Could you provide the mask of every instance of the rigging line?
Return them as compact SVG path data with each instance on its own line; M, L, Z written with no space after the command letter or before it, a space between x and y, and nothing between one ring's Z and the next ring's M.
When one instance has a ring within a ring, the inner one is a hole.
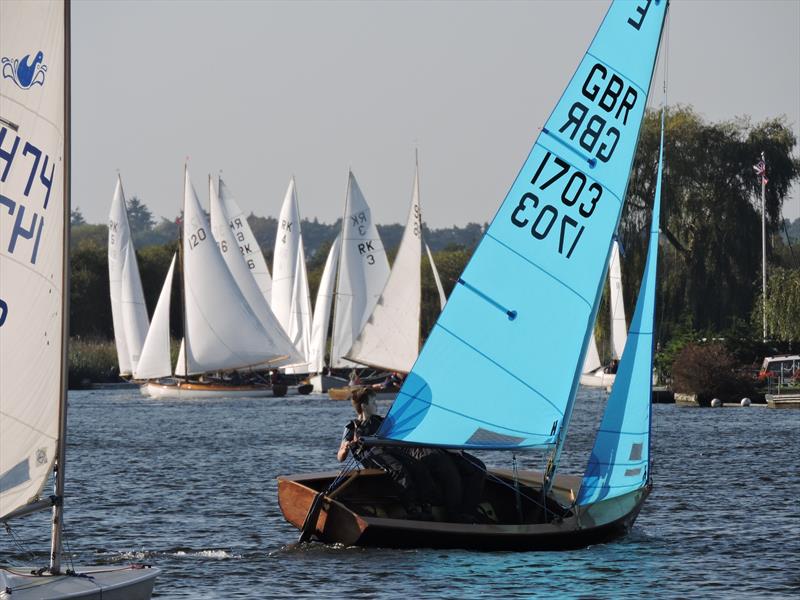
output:
M6 532L11 538L13 543L21 554L28 556L31 562L36 561L36 556L34 552L26 546L27 543L20 537L8 522L2 522L5 526Z

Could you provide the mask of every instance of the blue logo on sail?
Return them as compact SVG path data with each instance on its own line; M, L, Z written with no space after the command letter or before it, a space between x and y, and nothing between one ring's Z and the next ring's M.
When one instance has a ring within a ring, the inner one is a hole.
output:
M2 62L2 77L10 79L19 87L25 90L29 89L38 84L43 86L47 67L43 62L44 58L43 51L38 51L32 61L30 55L26 55L21 59L12 59L7 57L3 57L0 62Z

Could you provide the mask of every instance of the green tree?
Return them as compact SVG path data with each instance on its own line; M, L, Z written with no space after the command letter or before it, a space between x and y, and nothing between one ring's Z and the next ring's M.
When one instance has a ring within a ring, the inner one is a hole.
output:
M660 275L657 314L661 339L668 339L676 324L688 320L696 330L722 331L738 319L748 319L759 290L761 259L760 185L752 167L763 150L768 165L767 208L767 227L770 234L777 234L780 224L781 207L793 182L800 174L800 163L792 155L796 140L785 118L771 119L755 125L746 119L709 123L689 107L679 106L668 110L665 126L665 169L663 185L661 227L663 243L659 264ZM655 180L660 129L660 113L648 112L644 122L619 232L626 250L623 262L627 306L633 306L645 259ZM772 255L772 240L770 236L768 252Z
M136 196L132 196L127 202L127 210L129 225L134 238L139 235L150 231L155 223L152 213L146 205Z
M70 226L76 226L85 225L86 222L79 207L77 207L71 211L70 218Z
M777 267L768 270L766 312L768 337L779 342L800 342L800 269L789 269ZM763 296L759 295L753 310L752 320L760 327L762 322L762 316Z

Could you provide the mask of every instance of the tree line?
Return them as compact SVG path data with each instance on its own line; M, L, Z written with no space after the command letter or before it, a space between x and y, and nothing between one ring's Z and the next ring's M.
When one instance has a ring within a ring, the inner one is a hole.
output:
M767 311L771 348L789 349L800 344L800 218L791 223L781 218L781 210L793 183L800 177L800 160L794 156L797 141L785 117L754 123L746 117L711 123L686 105L668 109L665 124L665 163L662 193L661 244L656 319L658 345L664 350L672 341L696 337L759 340L761 336L761 216L760 183L752 168L763 151L767 165L766 212L768 276ZM77 208L72 215L71 335L109 339L113 337L108 287L107 226L87 224ZM658 155L660 113L648 112L644 120L618 233L622 251L624 301L631 319L646 255ZM177 249L178 227L175 220L156 220L143 201L135 197L128 200L128 213L149 313L154 309L171 257ZM423 227L423 235L432 252L448 295L486 226L475 224L434 230ZM341 220L331 224L305 219L301 222L313 303L329 247L341 227ZM423 264L422 335L428 332L440 310L431 270ZM278 220L251 214L248 220L270 266ZM596 334L601 354L609 352L608 290L601 300ZM402 237L402 224L377 226L391 260ZM173 291L173 335L180 336L180 296ZM771 351L759 346L754 353Z

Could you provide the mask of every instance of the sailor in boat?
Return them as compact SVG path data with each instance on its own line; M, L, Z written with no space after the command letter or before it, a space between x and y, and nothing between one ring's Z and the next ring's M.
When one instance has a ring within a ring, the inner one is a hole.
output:
M398 391L402 385L403 381L403 377L396 371L390 373L384 380L382 383L374 384L372 387L379 391Z
M343 462L350 454L365 467L379 468L385 471L399 489L399 499L411 519L432 520L431 504L440 502L441 494L426 466L413 458L401 448L373 447L365 448L361 442L361 438L374 435L384 419L378 414L373 390L369 388L358 388L351 393L351 399L357 418L347 423L337 455L338 462Z

